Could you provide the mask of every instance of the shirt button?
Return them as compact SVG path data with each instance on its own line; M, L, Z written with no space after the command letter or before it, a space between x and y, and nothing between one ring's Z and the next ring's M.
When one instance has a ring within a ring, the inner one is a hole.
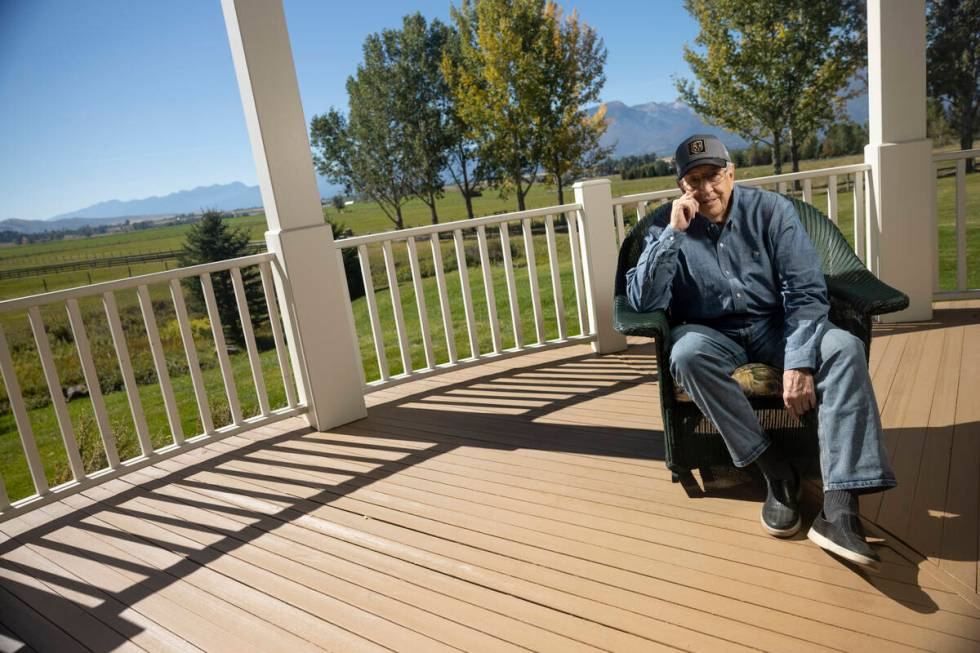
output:
M741 293L736 293L736 297L739 298L741 298Z
M722 243L721 242L720 247L724 248L726 246L724 245L726 244Z

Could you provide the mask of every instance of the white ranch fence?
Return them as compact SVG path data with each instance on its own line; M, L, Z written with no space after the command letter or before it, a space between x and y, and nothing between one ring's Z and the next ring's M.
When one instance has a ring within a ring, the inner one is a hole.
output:
M275 259L272 254L261 254L19 298L0 302L0 314L26 313L73 480L51 488L5 332L0 325L0 369L34 490L34 494L11 502L0 476L0 521L203 444L305 412L307 407L298 397L288 359L287 344L276 297L274 271ZM86 471L41 309L58 304L66 309L72 335L108 467ZM100 384L80 301L91 298L101 301L114 351L119 366L140 453L131 459L121 460ZM117 292L135 290L171 435L171 443L154 449L117 302ZM200 434L187 434L183 429L150 292L154 284L168 284L202 430ZM230 424L216 424L210 405L181 281L196 276L200 282L231 419ZM243 415L211 277L219 272L230 275L259 409L258 415ZM287 406L276 408L270 406L241 271L257 267L283 383Z

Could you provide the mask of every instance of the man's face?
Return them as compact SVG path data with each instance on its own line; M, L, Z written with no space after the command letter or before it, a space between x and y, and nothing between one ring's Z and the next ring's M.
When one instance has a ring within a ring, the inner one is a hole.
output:
M680 189L684 192L691 192L699 205L699 212L713 222L722 222L726 215L734 184L734 165L730 164L726 167L720 167L706 164L697 166L688 171L678 183Z

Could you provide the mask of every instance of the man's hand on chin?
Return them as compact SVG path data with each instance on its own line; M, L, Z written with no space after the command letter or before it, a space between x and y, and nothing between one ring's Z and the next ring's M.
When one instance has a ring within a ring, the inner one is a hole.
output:
M794 418L799 419L808 411L816 407L817 403L812 371L806 369L786 369L783 375L783 398L785 407Z

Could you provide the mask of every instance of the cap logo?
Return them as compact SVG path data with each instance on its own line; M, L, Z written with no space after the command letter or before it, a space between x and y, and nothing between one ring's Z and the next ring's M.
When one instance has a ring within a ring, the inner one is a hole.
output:
M705 143L703 139L697 139L692 141L688 145L688 153L691 155L701 154L701 153L705 152Z

